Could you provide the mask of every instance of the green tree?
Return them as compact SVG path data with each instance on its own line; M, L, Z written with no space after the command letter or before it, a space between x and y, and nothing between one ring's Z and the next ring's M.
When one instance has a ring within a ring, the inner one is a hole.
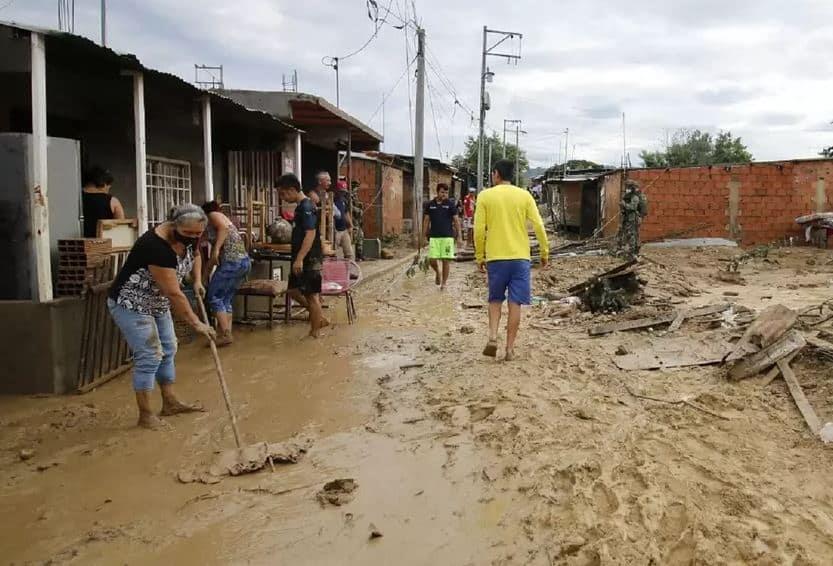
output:
M452 158L452 165L460 169L464 168L473 172L477 172L477 164L478 148L477 137L473 136L469 136L465 143L465 149L463 154L458 154ZM484 146L483 163L484 171L487 167L489 162L488 150L489 146L489 141L491 141L491 164L502 158L503 154L503 144L500 137L497 133L493 133L491 137L484 137ZM529 166L525 150L520 149L519 164L521 179L524 180L524 173L528 170ZM518 148L513 144L506 143L506 158L514 161Z
M709 133L698 130L691 130L681 129L675 133L671 144L663 151L648 151L644 150L639 153L645 167L676 167L739 163L747 163L752 161L753 157L739 137L735 138L730 132L720 132L715 139Z
M830 147L826 148L824 148L820 153L821 156L829 158L833 158L833 146Z

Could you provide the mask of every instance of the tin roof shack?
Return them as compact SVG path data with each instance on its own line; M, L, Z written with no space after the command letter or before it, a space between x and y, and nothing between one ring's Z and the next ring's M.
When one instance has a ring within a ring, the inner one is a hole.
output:
M603 226L605 219L609 214L609 210L606 206L606 171L590 171L586 172L572 172L565 176L561 175L547 178L545 198L551 210L555 225L559 229L577 233L582 238L590 237Z
M135 217L140 231L163 219L172 204L214 198L214 178L223 179L228 150L272 147L297 137L297 130L262 112L252 112L229 100L199 90L175 77L145 68L134 56L118 54L79 36L0 22L0 156L0 223L5 231L0 246L0 257L6 267L0 277L0 315L6 320L19 320L21 324L7 325L0 346L6 370L0 378L0 392L60 392L72 389L77 375L83 306L79 297L54 299L58 239L81 236L81 169L97 163L113 171L115 180L112 193L122 201L128 216Z
M343 151L348 153L378 150L382 136L354 117L320 97L304 93L272 91L234 90L227 89L217 92L249 108L256 108L287 122L303 131L300 147L302 158L301 177L305 187L315 185L314 175L321 170L327 170L335 179L335 172L340 169L339 152Z
M811 159L744 164L656 169L634 169L627 172L628 178L639 181L648 201L648 214L640 228L643 241L673 237L715 237L731 239L743 245L763 244L790 237L803 238L802 229L794 220L804 214L833 211L833 159ZM609 176L606 200L611 219L617 213L622 181L620 171ZM606 236L617 234L619 222L617 217L604 230Z
M403 211L404 181L406 176L410 176L412 185L413 170L408 162L395 156L378 152L353 153L352 170L353 180L359 182L358 197L365 208L362 227L366 238L380 238L384 236L403 234ZM340 171L341 176L348 174L345 162Z

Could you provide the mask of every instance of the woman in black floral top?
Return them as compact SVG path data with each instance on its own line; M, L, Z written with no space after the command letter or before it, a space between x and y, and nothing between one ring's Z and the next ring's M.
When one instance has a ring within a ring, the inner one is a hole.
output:
M136 241L109 292L108 307L115 322L121 330L134 355L133 384L139 411L139 427L156 428L161 422L151 411L151 394L155 382L159 382L163 401L160 415L166 416L203 410L199 407L178 401L173 390L175 375L174 358L177 348L171 309L201 334L214 340L214 331L195 314L181 288L181 282L188 273L193 274L194 290L201 298L206 293L201 282L201 260L196 248L206 226L206 216L200 207L190 204L183 204L174 209L169 220L148 231Z

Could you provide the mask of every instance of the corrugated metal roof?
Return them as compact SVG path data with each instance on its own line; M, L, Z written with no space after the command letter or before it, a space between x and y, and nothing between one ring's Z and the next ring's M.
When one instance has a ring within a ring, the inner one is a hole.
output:
M102 46L85 37L55 30L0 20L0 26L43 35L51 42L56 42L74 51L70 53L64 50L58 50L51 54L47 44L47 57L52 61L63 57L70 56L77 58L79 54L83 57L95 58L101 63L116 65L126 71L140 71L151 76L155 76L175 82L179 87L191 90L196 95L208 95L215 101L243 111L258 115L288 131L297 132L303 131L271 114L255 108L249 108L230 98L214 92L200 89L176 75L148 67L142 64L136 55L119 53L106 46Z

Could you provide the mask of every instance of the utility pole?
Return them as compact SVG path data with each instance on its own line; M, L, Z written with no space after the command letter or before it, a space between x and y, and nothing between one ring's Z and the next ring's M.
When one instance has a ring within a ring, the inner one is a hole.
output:
M569 128L565 128L565 144L563 176L567 176L567 170L569 158Z
M415 116L415 140L414 175L413 222L417 245L420 246L422 242L422 205L424 178L424 98L425 76L425 30L420 27L417 31L418 46L417 57L417 70Z
M383 93L381 110L382 128L382 142L380 143L380 147L383 146L384 142L385 134L385 97Z
M486 174L490 176L492 169L492 144L491 137L488 142L488 164Z
M516 124L516 134L515 138L516 142L515 172L515 185L519 186L520 181L519 160L520 149L519 148L519 136L522 131L520 129L520 125L521 121L517 119Z
M323 65L328 66L334 69L335 73L336 83L336 102L337 107L340 107L340 101L339 68L339 57L324 56L321 61Z
M518 54L510 53L498 53L493 50L506 41L517 37L522 40L522 34L515 32L508 32L496 30L491 30L483 26L483 45L481 55L479 131L478 144L477 179L477 191L481 192L484 182L484 176L483 165L485 116L490 105L485 88L485 84L492 81L494 74L486 67L486 56L502 57L508 61L514 60L517 64L521 57L519 48ZM489 46L488 41L489 34L501 36L493 45Z
M101 43L102 47L107 45L106 38L106 0L101 0Z
M503 147L502 158L505 159L507 154L506 145L506 133L507 129L506 128L507 124L513 124L518 125L523 121L514 119L503 119Z

